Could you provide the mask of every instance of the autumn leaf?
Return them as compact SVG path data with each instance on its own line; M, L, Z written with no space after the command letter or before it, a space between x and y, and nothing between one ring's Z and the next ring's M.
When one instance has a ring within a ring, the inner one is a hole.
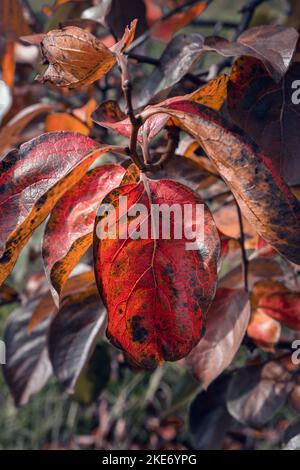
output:
M4 334L4 339L6 347L6 363L3 367L4 378L14 398L16 406L25 405L29 400L31 396L41 390L52 374L52 369L47 350L47 333L50 323L51 315L47 315L34 332L30 334L27 327L33 310L39 301L40 296L29 301L23 306L15 310L9 318ZM23 354L19 353L23 350Z
M200 340L199 344L195 347L186 359L189 366L194 374L202 383L205 389L229 366L240 346L247 329L250 317L250 306L248 294L244 290L219 288L217 291L216 296L207 314L206 329L204 338Z
M42 76L38 75L37 79L42 82L50 81L58 86L73 88L77 88L82 86L86 86L98 80L110 70L116 63L116 55L124 50L130 43L133 39L136 25L136 21L133 21L130 28L127 28L122 39L110 49L106 47L103 43L92 34L76 26L68 26L64 28L50 31L43 37L40 43L43 60L48 66ZM40 34L37 38L33 37L23 37L22 40L32 43L40 42Z
M228 386L230 379L230 375L222 375L209 387L207 391L201 391L196 395L191 404L189 411L189 426L196 450L218 450L222 449L224 440L231 423L232 419L227 410L226 405L226 395Z
M293 292L290 291L286 292L277 292L267 295L261 297L258 306L258 310L268 315L276 320L293 329L298 330L300 329L300 296L299 292Z
M209 2L205 1L201 1L193 5L189 6L186 10L174 13L169 15L169 16L155 22L150 31L151 36L155 39L160 40L164 42L169 42L175 32L189 24L192 20L200 15L207 7Z
M23 9L19 1L17 0L1 0L0 5L0 26L1 34L5 35L5 39L17 39L21 35L30 34L30 29L24 16Z
M45 229L42 251L45 271L51 287L51 291L56 304L58 305L60 293L68 277L72 270L92 243L94 222L98 206L105 195L120 184L125 171L120 165L104 165L91 170L76 184L63 195L53 209Z
M76 382L81 372L93 349L96 338L104 334L106 322L106 311L101 301L96 285L94 285L79 294L75 293L66 297L62 303L60 310L54 318L50 326L48 343L49 345L49 354L53 368L54 373L69 393L73 393Z
M250 260L248 267L248 277L249 285L252 289L256 282L262 279L266 280L272 277L276 279L280 280L284 278L284 272L281 267L277 260L265 258L258 257ZM236 266L238 267L233 268L220 279L219 285L223 287L231 288L233 284L237 288L242 288L244 284L243 269L241 265Z
M69 277L65 284L61 294L61 298L63 299L71 295L78 294L87 290L96 285L95 280L94 271L87 271L82 273ZM58 310L54 303L53 297L49 289L41 298L34 309L33 309L31 318L28 324L28 331L31 333L50 313L54 316Z
M278 342L280 338L281 332L281 327L280 323L264 313L259 309L252 314L251 319L247 331L248 336L260 347L265 350L269 352L274 352L274 347Z
M247 57L242 57L236 61L232 69L228 86L228 109L231 117L235 123L245 130L269 157L288 183L297 185L300 181L299 174L299 152L298 139L299 135L298 131L300 122L298 105L293 102L292 96L294 92L293 83L298 79L300 72L300 63L296 62L292 64L282 80L277 83L269 76L264 66L259 60Z
M39 226L69 186L76 183L86 172L89 167L98 156L110 150L111 146L101 146L91 139L82 135L66 132L44 134L21 146L19 151L15 150L6 155L0 162L0 232L1 236L0 243L0 284L4 281L12 269L20 252L27 242L35 228Z
M7 43L5 52L3 56L1 61L2 71L2 78L5 83L11 88L13 87L14 81L14 76L15 72L16 64L14 56L15 48L15 41L11 41Z
M276 25L265 25L251 28L243 32L236 41L231 42L226 39L217 36L207 37L204 44L204 49L207 50L215 51L227 57L236 56L248 56L253 57L263 62L267 70L274 80L278 82L285 74L292 60L299 36L297 32L294 28Z
M167 106L178 101L187 100L202 104L212 109L219 110L225 101L227 94L227 87L228 77L225 75L221 75L188 95L170 98L159 104ZM131 124L129 119L120 108L117 102L110 100L99 105L97 109L92 114L93 121L99 125L112 130L120 134L125 137L129 138L131 131ZM153 139L163 128L170 119L166 114L161 114L149 118L139 132L138 139L141 143L145 129L149 140Z
M22 134L23 131L31 121L32 121L38 116L52 111L56 108L53 104L41 103L37 103L39 104L32 105L25 108L18 113L3 126L0 131L0 154L4 154L8 150L19 144L23 141Z
M200 59L204 39L200 33L194 33L192 34L180 34L174 37L165 49L159 60L159 66L154 68L153 72L147 78L143 83L142 89L132 97L135 107L143 106L156 99L156 95L159 94L160 101L167 97L172 87L184 77Z
M299 242L300 238L300 205L283 180L274 168L269 158L261 152L251 139L246 136L239 128L233 127L217 113L206 107L186 101L171 103L167 106L148 107L141 115L144 120L156 113L166 113L173 117L175 123L185 131L197 138L200 143L217 168L220 174L234 195L244 215L265 241L273 247L281 254L294 263L300 264Z
M19 300L19 295L17 291L11 286L7 284L5 284L0 287L0 306L10 304Z
M118 208L117 221L124 215L122 207L119 207L119 196L128 196L127 209L135 210L135 203L144 204L148 212L146 220L140 213L130 217L129 235L123 240L124 230L119 226L115 238L99 239L99 222L105 225L105 218L97 217L95 224L94 253L95 273L100 293L108 310L108 320L107 335L114 345L124 350L136 363L145 368L153 369L164 360L175 361L187 355L200 339L206 313L215 294L217 266L220 246L219 238L209 212L205 208L204 219L205 234L203 246L196 251L186 249L187 239L162 239L160 233L161 225L157 226L149 212L151 204L165 204L170 207L174 204L190 203L194 207L202 202L197 194L178 183L166 180L152 181L144 178L140 183L126 185L114 190L103 200L103 204L112 204ZM133 239L133 231L146 230L146 239ZM154 224L154 233L160 238L150 238L150 227ZM153 223L146 226L148 219ZM137 224L135 230L131 224ZM111 223L109 217L107 223Z
M88 136L90 131L90 130L85 124L75 117L69 114L65 113L53 113L48 115L45 121L45 131L48 132L64 131L77 132L84 135Z
M292 388L291 375L279 362L271 361L263 365L249 366L238 371L232 378L227 393L227 407L230 414L238 421L248 426L256 428L264 426L280 409L284 404Z

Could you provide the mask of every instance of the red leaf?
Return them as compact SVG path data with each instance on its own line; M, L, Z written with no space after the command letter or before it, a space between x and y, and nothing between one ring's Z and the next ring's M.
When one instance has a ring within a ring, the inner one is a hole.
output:
M146 221L150 221L146 233L147 239L133 240L131 236L123 240L119 237L123 230L118 227L117 238L100 240L95 235L94 257L96 278L100 292L108 309L109 316L107 333L113 344L122 349L138 364L143 367L152 369L164 360L175 361L187 355L200 339L205 315L215 294L218 260L220 248L219 238L209 211L205 209L204 223L205 233L203 248L198 251L186 250L186 238L165 240L161 236L161 225L155 229L160 236L157 240L150 239L150 227L153 223L153 219L149 212L151 203L171 206L175 203L180 205L202 203L198 195L191 190L178 183L166 180L154 181L145 179L139 183L123 186L113 191L104 199L102 203L113 203L118 209L117 221L123 213L119 205L119 196L128 196L127 208L131 208L137 203L146 205L148 216L142 223L139 218L135 223L141 222L139 229ZM96 218L96 231L100 219Z
M33 232L47 216L58 200L67 189L78 181L86 172L89 167L98 156L110 150L111 146L101 146L91 139L82 135L68 132L58 132L43 135L21 146L19 150L12 151L0 161L0 285L12 269L20 252L27 242Z
M259 310L284 324L290 328L298 330L300 329L300 294L296 292L278 292L269 295L263 296L260 300L258 307Z
M92 243L92 236L95 217L98 206L105 195L120 184L125 171L120 165L105 165L96 168L88 172L82 179L63 195L52 211L46 227L43 243L43 257L46 274L51 286L51 291L56 304L58 305L60 293L70 273L85 252Z

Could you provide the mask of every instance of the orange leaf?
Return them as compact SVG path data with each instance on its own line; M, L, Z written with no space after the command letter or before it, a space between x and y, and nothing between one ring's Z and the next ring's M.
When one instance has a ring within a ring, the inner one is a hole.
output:
M65 131L77 132L84 135L89 135L89 128L78 119L75 117L66 113L53 113L48 115L45 121L45 128L46 132Z

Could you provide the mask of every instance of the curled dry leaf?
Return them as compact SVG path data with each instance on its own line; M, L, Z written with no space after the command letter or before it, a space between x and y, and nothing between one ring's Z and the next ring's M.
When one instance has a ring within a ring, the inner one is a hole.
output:
M241 57L235 63L232 69L228 86L228 109L231 117L247 134L251 136L254 140L269 157L288 183L297 185L300 181L299 172L299 163L300 155L298 142L300 121L299 106L292 98L295 91L292 84L299 78L300 70L300 63L296 62L292 64L282 80L278 84L269 76L264 66L259 60L248 57Z
M240 346L247 329L250 317L250 307L249 296L244 290L220 288L217 291L216 296L207 314L205 335L189 355L186 360L193 373L202 383L205 389L230 365L233 359Z
M6 155L0 162L0 231L1 235L0 244L0 285L12 270L20 252L27 242L35 228L40 225L69 186L76 183L86 172L89 167L98 156L110 150L111 146L107 147L101 146L91 139L82 135L68 132L58 132L45 134L21 146L19 150L15 150Z
M45 271L51 287L51 291L56 304L58 305L59 301L59 296L69 275L80 259L92 243L94 222L98 206L105 195L120 184L125 171L120 165L105 165L96 168L90 171L76 184L63 195L53 209L45 229L42 251Z
M186 238L184 233L182 239L174 239L174 222L171 221L171 239L161 238L161 222L156 223L150 208L150 204L165 204L171 208L173 204L191 204L195 209L195 204L202 202L197 194L180 184L169 180L152 181L145 178L138 183L122 186L114 190L102 201L106 204L112 204L117 210L117 230L115 238L99 239L99 222L103 225L100 234L114 222L114 210L109 217L97 217L95 225L94 252L95 273L100 292L108 311L108 323L107 334L114 345L124 350L136 363L145 368L153 369L164 360L175 361L187 355L200 339L206 313L215 294L218 261L220 246L219 237L208 209L204 207L204 243L196 250L186 250ZM147 215L139 213L136 203L143 204L147 209ZM128 229L118 222L131 214ZM127 196L127 208L119 206L120 196ZM133 234L142 230L146 238L134 239ZM155 234L151 238L151 224ZM194 214L191 219L191 224L195 223Z
M300 264L299 242L300 238L300 204L281 177L274 168L270 159L260 151L256 144L244 134L242 130L232 126L216 112L203 106L187 101L171 103L167 106L148 107L141 115L145 119L157 113L166 113L172 117L177 125L190 134L197 138L217 168L220 174L231 190L240 206L244 215L261 236L282 255L296 264Z
M214 36L205 38L204 49L207 50L215 51L227 57L236 56L247 56L254 57L263 62L270 75L277 81L283 78L292 60L299 36L297 32L294 28L276 25L265 25L251 28L242 33L235 42L231 42L224 38Z
M105 46L101 41L92 34L76 26L68 26L64 28L50 31L43 37L40 44L43 60L48 66L42 76L38 76L37 79L42 82L50 81L56 85L71 88L76 88L88 85L99 79L109 71L116 64L116 54L121 53L132 41L135 33L136 21L133 21L130 28L126 28L123 38L110 49ZM38 37L31 36L22 38L24 40L31 43L35 43L41 40L40 34Z
M44 62L49 64L47 69L43 75L36 78L43 82L49 81L59 86L74 88L90 84L99 79L109 71L115 64L115 58L112 52L99 40L92 34L75 26L71 26L58 30L53 30L46 34L41 44L41 49Z

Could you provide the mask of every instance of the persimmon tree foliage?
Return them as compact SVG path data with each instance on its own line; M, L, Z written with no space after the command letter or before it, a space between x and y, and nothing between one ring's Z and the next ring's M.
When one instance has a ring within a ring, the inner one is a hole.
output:
M190 425L199 447L220 446L233 419L254 428L264 426L299 387L300 368L291 361L291 345L300 329L300 295L297 275L300 263L299 140L300 107L292 101L294 79L299 76L298 33L293 27L278 25L248 27L259 1L247 2L231 40L217 36L204 36L198 31L174 34L194 22L214 1L141 1L124 2L57 2L50 12L46 31L31 31L20 4L13 0L1 2L5 46L2 58L3 86L13 91L14 63L12 48L21 47L23 52L39 50L44 65L33 64L39 71L34 85L42 98L48 90L52 98L16 111L4 119L0 135L0 274L3 303L15 298L6 280L36 228L44 223L42 254L45 277L12 315L6 327L7 362L3 372L17 404L22 405L47 382L52 373L72 393L92 353L98 338L105 336L122 351L131 368L154 370L165 361L181 361L209 391L200 393L192 403ZM204 242L195 250L186 250L186 239L142 238L127 238L99 239L96 228L102 219L97 213L100 204L113 204L119 217L133 218L121 212L119 200L127 195L128 209L143 203L152 221L152 204L204 206ZM224 426L214 442L206 442L201 433L201 419L212 419L206 413L217 413ZM236 370L230 367L242 344L257 354ZM143 55L148 40L166 43L160 59ZM26 143L25 127L47 114L40 130ZM93 261L86 272L73 272L83 256L93 252ZM198 69L212 50L218 62L206 70ZM69 5L69 18L58 16L63 3ZM149 63L153 71L144 73L142 63ZM106 99L97 101L99 88Z

